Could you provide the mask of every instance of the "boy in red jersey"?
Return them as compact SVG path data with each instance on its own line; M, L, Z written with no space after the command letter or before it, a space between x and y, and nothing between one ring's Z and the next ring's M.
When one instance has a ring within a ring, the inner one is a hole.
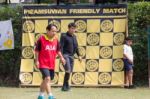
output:
M38 99L44 99L44 92L46 91L48 95L48 99L54 99L53 95L52 95L50 83L51 81L54 77L54 73L55 63L56 55L58 54L59 57L63 64L65 64L65 60L62 55L60 51L60 45L56 36L57 29L58 28L54 25L51 24L46 27L47 33L46 35L42 35L38 40L36 44L35 53L36 58L35 61L36 65L40 70L42 74L43 78L43 80L40 87L40 93L38 97Z

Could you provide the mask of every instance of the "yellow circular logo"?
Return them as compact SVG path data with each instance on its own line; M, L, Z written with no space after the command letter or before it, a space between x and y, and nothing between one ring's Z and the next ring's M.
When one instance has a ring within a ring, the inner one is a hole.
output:
M79 73L74 73L72 76L72 82L75 84L83 84L84 82L84 77L83 73L81 73L77 72Z
M105 46L107 47L102 47L100 50L100 56L103 58L108 58L112 56L112 51L111 47L109 47Z
M54 79L52 81L53 84L56 84L58 81L58 75L55 73Z
M23 24L23 30L28 33L29 32L33 32L33 31L35 27L34 28L34 23L33 22L29 20L30 21L25 21Z
M86 68L87 70L92 72L97 70L99 65L97 61L95 60L88 60L86 64Z
M85 48L83 47L79 47L79 52L82 58L83 57L84 57L86 53L85 50Z
M86 55L86 53L85 48L80 46L81 47L78 47L79 52L82 58ZM77 58L78 58L77 54L74 54L74 57Z
M33 48L29 47L25 47L22 52L22 56L25 58L33 58L34 54L33 52Z
M113 24L112 21L108 20L104 20L103 22L102 20L101 27L102 31L106 32L110 32L113 28Z
M21 73L20 76L20 80L22 84L30 84L32 81L32 74L30 73Z
M99 38L98 34L94 33L92 33L88 35L87 39L87 43L90 45L97 45L99 42Z
M75 22L75 23L77 27L76 28L77 32L85 32L87 25L86 27L86 22L82 20L79 20Z
M122 59L116 59L113 63L113 69L116 71L122 71L123 67L124 67L124 63Z
M99 78L98 79L100 84L109 84L111 81L111 75L108 73L100 73Z
M122 33L119 33L115 34L114 38L114 42L116 45L120 45L124 43L124 41L125 35Z
M55 20L51 20L49 23L49 24L53 24L57 26L58 32L60 30L61 26L59 21Z

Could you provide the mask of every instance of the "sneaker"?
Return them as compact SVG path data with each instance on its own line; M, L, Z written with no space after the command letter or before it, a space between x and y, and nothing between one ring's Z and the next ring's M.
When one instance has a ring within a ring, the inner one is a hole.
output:
M61 90L64 91L68 91L67 87L65 86L63 86Z
M66 82L67 91L69 91L71 89L68 82L67 84Z
M53 97L55 96L48 96L48 99L57 99Z
M125 85L124 88L128 88L130 87Z
M131 85L130 84L129 89L135 89L137 87L135 85Z
M45 99L44 96L38 96L38 99Z
M70 86L63 86L61 90L64 91L69 91L71 89Z

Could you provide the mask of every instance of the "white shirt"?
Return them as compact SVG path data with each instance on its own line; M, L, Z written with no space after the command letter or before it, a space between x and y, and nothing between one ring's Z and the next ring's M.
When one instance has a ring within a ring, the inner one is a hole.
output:
M126 44L124 44L124 53L133 63L133 52L131 46L130 46Z

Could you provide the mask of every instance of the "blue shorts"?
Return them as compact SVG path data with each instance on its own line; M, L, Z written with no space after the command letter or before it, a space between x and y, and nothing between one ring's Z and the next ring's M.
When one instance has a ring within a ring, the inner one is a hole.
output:
M45 77L51 76L50 77L52 81L54 78L54 70L50 70L46 68L40 68L40 70L42 74L42 78L45 79Z
M125 71L129 71L133 69L133 64L129 63L128 59L124 59L124 65Z

